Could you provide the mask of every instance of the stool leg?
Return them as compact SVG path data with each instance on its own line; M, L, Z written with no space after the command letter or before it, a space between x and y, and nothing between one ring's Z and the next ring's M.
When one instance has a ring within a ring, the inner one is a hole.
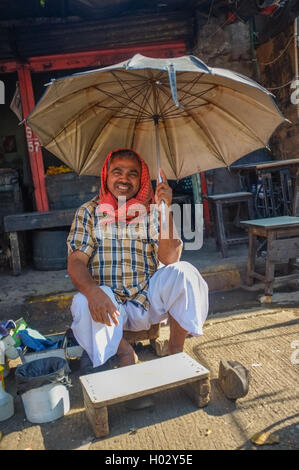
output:
M266 258L265 277L265 295L267 295L272 296L273 292L273 288L275 269L275 262L271 261L269 256L271 249L271 242L275 239L275 235L273 233L269 233L267 240L267 254Z
M21 266L20 255L18 237L18 233L16 232L10 232L9 237L11 250L12 262L13 274L18 276L21 272Z
M221 252L223 257L227 257L227 247L225 241L226 241L226 237L224 228L223 213L223 207L221 203L217 201L216 204L216 225L218 233L218 238L220 245Z
M97 438L103 437L109 434L108 410L106 407L95 408L88 396L87 392L83 389L84 404L87 417L93 429L94 433Z
M248 200L248 213L249 219L254 219L255 215L254 213L253 200L251 196Z
M210 379L209 377L207 378L198 380L198 381L191 383L185 385L185 390L186 392L197 406L201 408L205 406L209 403L210 399L210 389L211 391L210 383Z
M220 246L218 230L217 225L217 216L215 206L215 202L213 201L211 201L211 210L213 226L213 233L215 237L216 245L216 249L219 250L220 250Z
M253 234L250 228L249 229L249 239L248 258L247 267L246 284L248 285L252 285L253 283L253 278L251 274L251 273L255 271L256 251L256 235Z
M168 355L168 351L169 339L167 338L158 338L154 340L150 340L150 343L152 347L153 347L155 351L157 356L162 357L166 356Z

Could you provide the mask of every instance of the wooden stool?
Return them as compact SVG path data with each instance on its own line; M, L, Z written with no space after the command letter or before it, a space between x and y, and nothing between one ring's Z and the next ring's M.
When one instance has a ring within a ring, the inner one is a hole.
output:
M183 385L185 385L185 389L198 407L203 407L207 405L210 399L210 375L208 370L185 353L180 353L169 356L149 361L143 363L88 375L80 377L83 392L85 409L88 418L93 428L96 438L109 435L108 406L161 391Z
M208 197L209 202L211 203L211 207L216 227L216 244L220 248L223 257L227 257L227 246L248 242L248 236L231 237L227 237L224 226L223 209L224 205L238 204L242 203L246 203L248 208L248 215L249 219L254 218L254 211L253 206L252 193L248 192L235 192L237 193L221 194L217 194L209 196Z
M149 340L157 355L158 356L164 356L168 354L168 342L169 344L168 337L160 337L161 329L160 324L152 324L149 330L135 331L124 330L123 337L131 344L147 340Z
M249 231L249 245L246 284L251 286L255 278L265 283L265 296L272 296L273 292L273 285L275 280L283 281L298 278L298 273L291 274L275 278L275 265L280 263L290 263L295 259L299 257L299 217L280 216L282 217L267 218L243 221L241 223L247 226ZM263 237L267 240L266 253L265 276L255 272L255 266L257 250L257 245L256 241L257 237Z

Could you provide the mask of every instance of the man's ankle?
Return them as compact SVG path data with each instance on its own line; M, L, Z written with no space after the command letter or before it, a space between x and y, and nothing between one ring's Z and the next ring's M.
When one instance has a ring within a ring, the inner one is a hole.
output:
M168 354L171 355L178 353L184 352L183 351L184 347L182 346L171 345L169 342L168 349Z
M119 366L122 367L135 364L138 362L138 357L133 348L126 340L122 339L118 349L117 354L119 362Z

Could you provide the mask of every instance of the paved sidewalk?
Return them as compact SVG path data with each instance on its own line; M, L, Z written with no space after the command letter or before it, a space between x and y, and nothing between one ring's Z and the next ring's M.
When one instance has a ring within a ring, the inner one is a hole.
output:
M20 397L15 396L15 414L11 419L0 423L0 429L3 435L0 445L0 450L9 449L67 449L118 450L143 449L168 450L185 449L189 450L202 449L299 449L299 364L293 364L296 352L292 347L299 338L299 310L294 308L258 309L216 315L208 318L202 338L187 338L185 351L211 371L212 392L210 405L202 409L197 409L182 389L174 389L154 394L155 407L150 410L130 411L121 404L113 406L110 413L110 435L101 439L94 439L91 427L86 419L79 380L78 361L71 362L72 372L70 376L74 386L70 389L71 409L67 415L54 422L38 425L27 422ZM218 366L220 359L237 360L249 369L251 374L251 385L247 396L235 402L226 399L217 383ZM258 447L251 443L250 437L259 431L270 431L279 434L280 444ZM144 346L139 354L141 361L155 358L150 346ZM15 394L14 370L6 380L8 391ZM66 324L69 320L68 315L64 313ZM52 322L57 318L53 315Z
M247 245L239 245L229 249L229 257L223 258L220 252L215 250L215 239L209 238L204 241L204 244L201 249L196 251L184 250L182 255L182 259L191 263L201 272L208 282L211 291L227 289L238 287L241 283L241 275L245 271L247 260L247 253L248 249ZM57 293L74 291L75 287L69 277L66 269L55 271L39 271L28 266L24 268L19 276L13 276L11 268L0 272L0 319L1 317L1 306L8 306L12 301L15 305L21 303L26 299L38 296L44 296Z

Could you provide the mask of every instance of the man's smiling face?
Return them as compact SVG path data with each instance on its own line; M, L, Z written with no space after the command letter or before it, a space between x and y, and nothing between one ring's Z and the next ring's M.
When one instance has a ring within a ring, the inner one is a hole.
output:
M112 160L109 167L108 171L107 180L107 188L116 198L120 197L124 197L128 200L135 196L139 190L140 186L141 170L141 166L138 161L134 158L130 158L122 157L115 156Z

